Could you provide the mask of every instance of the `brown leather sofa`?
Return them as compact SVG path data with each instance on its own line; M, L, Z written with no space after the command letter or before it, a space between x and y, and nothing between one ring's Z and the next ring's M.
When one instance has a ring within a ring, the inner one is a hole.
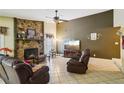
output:
M0 74L2 78L5 82L5 83L10 84L44 84L49 82L49 70L48 66L44 66L35 72L33 72L31 66L27 64L22 63L20 60L10 57L6 57L2 59L1 57L0 66Z
M87 69L88 69L88 64L90 56L90 50L89 49L85 49L84 52L80 58L81 63L80 61L79 63L79 58L77 59L78 58L74 59L73 58L68 61L70 62L67 62L67 71L69 72L81 74L85 74Z

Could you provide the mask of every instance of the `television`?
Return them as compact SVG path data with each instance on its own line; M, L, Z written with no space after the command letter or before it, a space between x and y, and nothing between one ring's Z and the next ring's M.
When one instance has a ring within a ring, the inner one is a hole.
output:
M64 49L73 50L80 50L80 40L68 40L64 42Z

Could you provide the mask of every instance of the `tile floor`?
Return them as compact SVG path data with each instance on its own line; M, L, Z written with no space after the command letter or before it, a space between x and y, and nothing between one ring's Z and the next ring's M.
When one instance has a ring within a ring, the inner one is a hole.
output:
M56 56L58 57L52 59L49 61L45 62L41 64L36 67L37 68L41 67L43 65L48 65L50 69L50 80L49 84L124 84L124 73L123 75L120 71L115 65L112 61L112 60L103 59L95 58L90 58L89 65L88 64L89 69L88 69L86 74L79 74L71 73L67 72L66 67L66 65L67 61L71 58L65 58L60 56ZM0 78L0 83L4 83L3 82Z
M71 73L67 72L66 68L66 64L69 59L70 58L65 58L58 56L58 57L51 60L47 65L49 66L50 70L50 82L48 83L53 84L124 84L124 73L123 75L120 71L112 61L112 60L103 59L95 58L90 58L89 65L88 64L89 69L86 74L79 74Z

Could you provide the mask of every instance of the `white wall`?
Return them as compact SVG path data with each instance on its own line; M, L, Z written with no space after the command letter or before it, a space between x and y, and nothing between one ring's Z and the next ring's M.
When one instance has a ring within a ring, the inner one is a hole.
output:
M56 49L56 23L50 23L44 22L44 35L47 34L53 34L54 36L53 43L53 47L52 45L53 49ZM47 53L46 44L46 40L45 38L44 45L44 53L46 54Z
M114 9L114 25L113 23L114 27L121 26L121 29L124 28L124 9ZM122 67L123 73L124 71L124 49L122 49L122 39L120 35L120 51L121 55ZM123 31L124 33L124 30L122 30Z
M3 26L8 27L7 35L5 35L4 42L4 47L6 47L12 49L13 52L11 53L7 53L11 56L14 56L14 19L9 17L1 17L0 15L0 26Z
M124 27L124 9L114 9L114 27L115 27L119 26Z

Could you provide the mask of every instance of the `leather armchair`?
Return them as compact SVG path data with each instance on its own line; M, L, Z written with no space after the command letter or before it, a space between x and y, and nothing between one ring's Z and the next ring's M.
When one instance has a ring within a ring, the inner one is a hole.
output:
M84 51L84 55L83 53L81 57L80 56L81 62L79 62L79 59L70 59L68 63L67 61L67 71L69 72L81 74L85 74L87 69L88 69L88 65L87 67L89 61L90 55L90 50L89 49L85 49Z
M6 57L8 58L4 58L2 61L2 64L1 64L4 69L4 70L6 73L7 80L6 78L5 80L3 76L3 81L4 79L6 83L11 84L44 84L49 82L49 71L48 73L49 69L48 66L44 66L40 68L40 69L35 72L32 71L32 67L30 65L20 62L20 60L10 57ZM0 72L1 74L1 70Z
M39 83L45 84L45 83L49 82L49 72L48 74L49 69L48 66L43 66L43 67L35 72L34 73L30 79L29 83L30 81L31 85L32 83L35 84L36 83L37 84L41 84ZM41 74L42 74L42 75L41 76ZM40 82L39 81L40 79Z
M48 74L49 69L48 66L44 66L35 72L33 72L30 66L31 65L27 65L22 63L23 64L17 64L15 68L16 71L19 77L20 83L25 84L44 84L49 82L49 72Z

